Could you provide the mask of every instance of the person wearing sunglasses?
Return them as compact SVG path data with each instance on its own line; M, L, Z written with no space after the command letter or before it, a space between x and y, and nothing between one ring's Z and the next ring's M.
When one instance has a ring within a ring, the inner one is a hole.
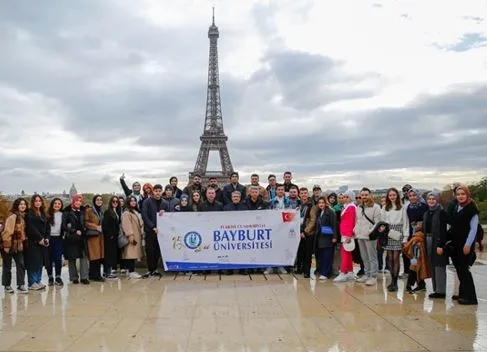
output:
M103 270L105 279L112 280L118 279L116 275L112 273L112 269L116 269L119 255L118 250L118 236L120 232L120 224L121 220L120 207L120 199L116 196L112 196L109 201L108 208L103 215L102 228L104 239L104 261Z

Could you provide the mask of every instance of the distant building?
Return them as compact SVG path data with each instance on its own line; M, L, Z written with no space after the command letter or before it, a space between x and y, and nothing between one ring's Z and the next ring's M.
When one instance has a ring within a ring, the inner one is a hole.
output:
M78 192L74 184L75 183L73 183L69 191L70 198L71 198L75 195L79 193Z
M386 188L382 189L376 189L372 191L372 195L377 197L386 196L387 194L387 190L389 189L385 189Z

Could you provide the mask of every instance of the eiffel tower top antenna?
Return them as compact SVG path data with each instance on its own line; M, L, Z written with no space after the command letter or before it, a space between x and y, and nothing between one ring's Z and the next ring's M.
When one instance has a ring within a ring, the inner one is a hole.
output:
M231 161L226 143L229 138L224 134L220 92L220 86L218 56L218 48L219 30L215 23L215 8L213 5L212 10L212 23L208 30L208 37L210 42L209 53L207 96L204 131L200 138L201 144L194 171L189 174L190 180L196 173L201 176L203 182L207 182L210 177L216 177L219 183L227 182L231 174L234 170ZM211 151L218 151L220 157L221 171L207 171L210 150Z

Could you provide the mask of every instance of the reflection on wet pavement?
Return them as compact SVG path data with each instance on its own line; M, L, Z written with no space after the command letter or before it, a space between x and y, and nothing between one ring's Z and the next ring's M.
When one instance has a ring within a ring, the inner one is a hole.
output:
M404 282L400 282L400 291L393 294L387 293L385 280L379 280L377 287L366 287L357 283L335 284L328 282L317 282L291 275L211 276L185 276L167 275L161 279L133 280L124 279L105 283L93 283L89 286L68 285L63 288L52 287L43 292L30 292L27 296L1 294L2 300L0 343L0 351L219 351L243 352L300 351L487 351L487 265L476 265L473 269L479 300L478 307L460 306L451 300L456 274L449 267L447 300L430 300L422 293L414 296L404 292Z

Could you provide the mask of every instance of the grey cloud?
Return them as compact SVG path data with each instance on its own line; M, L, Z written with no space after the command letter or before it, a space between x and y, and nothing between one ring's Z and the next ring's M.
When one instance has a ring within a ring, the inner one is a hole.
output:
M467 87L463 86L459 89L440 96L422 96L404 108L387 108L374 110L365 115L354 116L355 120L361 122L355 130L344 128L338 133L331 133L326 123L313 130L293 129L297 132L295 137L280 138L278 134L257 140L234 140L233 144L237 150L243 151L251 148L256 151L259 160L275 160L282 165L292 165L298 163L300 172L314 173L326 170L348 171L369 170L388 168L406 168L421 167L426 168L463 167L467 169L477 166L487 165L487 157L484 152L487 145L487 86L477 86ZM452 133L453 137L440 137L442 133ZM469 137L454 138L461 134ZM446 124L437 123L441 120ZM476 134L469 132L476 130Z
M2 158L1 172L3 189L18 190L20 185L31 190L70 188L70 178L98 191L108 187L118 187L119 165L127 163L127 174L137 180L166 180L175 173L184 185L187 172L192 169L197 156L205 113L208 48L207 29L189 23L183 28L157 27L130 13L129 2L84 0L72 2L51 0L43 2L42 10L28 0L4 2L0 15L0 81L25 92L36 92L59 100L70 112L61 118L65 128L86 140L107 143L126 137L137 138L137 145L162 147L153 153L145 155L123 152L105 153L84 157L76 169L62 170L63 160L54 160L48 155L37 158ZM261 170L279 173L286 168L310 177L324 173L351 172L356 176L367 170L420 167L440 170L460 168L477 169L486 164L487 85L461 86L448 93L435 96L420 96L403 108L385 108L357 113L346 113L323 108L333 102L375 96L379 88L352 89L356 84L368 81L382 83L378 74L349 75L344 72L343 63L329 57L286 49L276 35L273 16L280 10L274 1L267 5L257 2L251 15L261 37L270 46L264 49L261 64L266 68L257 71L247 80L236 77L230 72L221 72L222 104L225 130L229 136L228 146L235 168L247 172ZM219 49L222 57L241 44L242 31L220 29L222 36ZM280 121L277 130L268 130L262 138L259 120ZM297 11L297 21L305 21L309 2L302 2ZM164 68L164 72L146 73L143 66L154 62ZM144 163L159 160L179 166L147 168ZM0 114L4 130L10 129L5 110ZM453 133L468 137L439 137L440 133ZM283 100L271 104L270 100L279 94ZM478 130L477 134L469 134L468 130ZM286 137L281 137L279 128L285 132ZM95 173L100 166L104 173ZM23 116L10 116L19 120Z
M262 60L267 67L255 73L252 78L253 81L265 79L270 80L275 79L283 96L283 104L297 110L308 111L321 107L336 101L370 97L378 93L373 89L351 89L352 84L371 78L377 80L378 76L372 73L362 76L355 76L347 75L340 71L343 63L321 55L291 50L269 51ZM338 85L349 83L347 89L336 87Z
M105 141L122 136L137 136L141 144L180 146L197 139L202 130L206 95L206 82L208 51L206 29L187 26L184 31L179 29L154 27L124 10L94 1L87 1L81 6L70 7L52 0L45 5L45 16L36 16L35 7L10 3L0 20L6 23L0 29L8 40L1 44L7 55L0 58L0 76L4 82L28 91L38 91L58 99L73 113L64 126L88 140ZM226 120L231 121L234 109L238 107L245 86L242 82L223 72L221 76L223 108ZM167 69L166 73L149 75L141 73L140 63L155 61ZM16 38L15 32L20 28L28 32L32 38L26 42ZM61 66L49 69L53 62L59 62ZM107 89L93 89L95 83ZM62 32L71 33L67 38L62 36ZM119 82L109 83L115 77ZM235 41L226 50L236 45ZM56 16L59 12L67 16Z

